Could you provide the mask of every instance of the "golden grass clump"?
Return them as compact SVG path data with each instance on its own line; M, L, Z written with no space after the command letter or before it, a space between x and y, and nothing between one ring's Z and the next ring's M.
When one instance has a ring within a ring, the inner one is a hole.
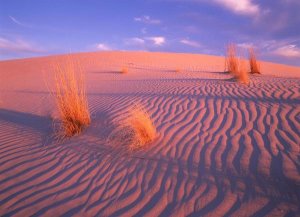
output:
M238 69L239 61L238 63L238 58L236 54L236 45L231 43L232 44L228 44L226 49L225 66L225 71L229 72L230 73L236 73Z
M136 139L136 143L132 143L133 147L131 148L138 148L154 140L154 139L156 135L156 130L151 119L149 115L144 109L140 107L136 107L131 111L131 115L128 119L127 121L129 126L132 126Z
M240 82L241 83L248 85L249 83L249 78L247 70L247 65L245 60L239 59L238 64L238 70L234 73L233 74L236 80Z
M249 48L249 56L250 72L252 74L258 74L262 73L260 71L260 66L257 60L255 50L253 48Z
M128 69L127 67L122 67L120 72L122 73L120 74L127 74L129 70Z
M157 133L154 125L151 119L149 114L146 112L144 108L138 105L134 105L128 112L124 120L119 123L117 127L112 133L109 137L110 142L116 145L126 145L131 150L135 150L143 147L153 141L156 137Z
M178 73L182 72L182 69L181 68L177 68L176 67L175 72Z
M87 98L85 90L85 81L83 75L83 71L79 64L75 64L72 60L68 60L62 65L55 65L55 72L56 102L60 116L61 126L58 133L60 137L70 137L74 135L79 134L83 129L89 125L91 121L88 106Z
M235 44L229 44L227 47L226 51L225 64L225 71L227 71L234 76L235 79L241 83L245 84L249 84L249 77L247 71L247 66L245 60L244 60L240 57L237 56L237 49Z

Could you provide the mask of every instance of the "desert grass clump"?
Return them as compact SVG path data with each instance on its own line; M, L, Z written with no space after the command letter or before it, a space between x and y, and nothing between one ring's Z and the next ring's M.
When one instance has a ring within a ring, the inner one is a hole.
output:
M129 70L128 69L127 67L122 67L120 73L123 74L127 74Z
M239 63L238 59L239 60L236 53L237 53L236 45L234 44L228 44L226 49L225 66L225 71L231 73L235 74L238 70Z
M253 74L258 74L262 73L260 71L260 67L258 62L256 56L255 50L253 48L249 48L248 53L249 51L249 57L250 73Z
M155 127L149 115L144 108L138 105L134 105L136 106L131 107L127 113L125 118L118 124L116 128L109 137L109 141L115 145L120 145L127 146L131 150L135 150L144 147L155 139L157 134Z
M90 116L85 88L85 81L83 75L83 71L79 64L75 64L72 60L67 60L64 64L55 66L55 72L56 102L58 109L59 113L59 117L61 124L58 134L59 137L70 137L77 134L81 133L83 129L89 125L91 121Z
M247 66L246 61L240 58L239 57L238 64L238 68L236 72L234 73L233 74L234 78L241 83L244 84L248 85L249 83L249 78L247 70Z
M178 73L182 72L182 69L181 68L177 68L176 67L175 72Z
M245 60L238 56L237 55L237 49L235 44L229 44L227 47L226 51L225 64L225 71L228 72L233 75L234 79L235 79L241 83L245 84L249 84L249 78L247 70L247 66Z

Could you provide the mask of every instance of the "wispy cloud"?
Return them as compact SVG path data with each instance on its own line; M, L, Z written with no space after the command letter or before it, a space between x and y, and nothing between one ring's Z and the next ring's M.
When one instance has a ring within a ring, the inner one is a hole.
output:
M160 24L161 22L162 21L158 19L154 19L147 15L145 15L140 17L136 17L135 16L134 21L139 22L141 22L147 24Z
M261 10L260 6L252 1L254 0L172 0L175 1L179 1L186 2L191 1L189 2L206 3L212 3L220 6L225 8L230 11L236 14L245 15L258 15Z
M112 48L108 45L104 43L99 43L97 44L96 45L96 49L98 50L105 51L112 50Z
M297 45L295 41L283 40L267 40L269 41L251 42L238 43L237 46L243 49L247 49L251 47L253 47L260 51L260 52L264 57L264 55L269 56L275 56L287 58L300 58L300 49L299 45Z
M237 14L248 15L255 15L259 13L260 12L260 8L258 4L253 3L253 1L251 0L213 0L215 3L220 5L233 12Z
M197 48L201 47L200 43L198 43L198 42L187 39L184 39L180 40L180 43L193 47Z
M27 41L20 39L9 39L1 37L0 38L0 54L4 55L8 54L12 54L31 53L41 53L46 52L42 49L38 48L39 47Z
M290 45L286 45L279 47L272 52L276 55L277 55L285 57L290 57L294 58L296 57L300 58L300 48L293 44L288 44Z
M125 45L130 46L148 47L151 46L162 46L166 41L165 37L161 36L157 36L155 37L141 37L143 38L138 37L134 37L126 39L125 40Z
M152 41L154 45L159 46L163 46L161 45L165 44L166 40L165 37L161 36L156 36L158 37L148 37L145 39Z
M238 43L237 46L244 49L247 49L257 47L251 42L246 42L244 43Z
M15 24L19 26L24 28L28 28L33 29L37 31L53 31L61 33L70 32L70 30L62 29L57 27L53 27L46 25L37 25L33 23L28 23L21 21L15 17L13 16L8 16L11 21Z
M26 24L18 20L14 17L13 16L9 16L9 17L11 20L11 21L20 26L28 28L32 28L32 26L28 24Z
M131 46L140 46L145 44L145 40L142 38L136 37L131 38L125 39L125 44Z

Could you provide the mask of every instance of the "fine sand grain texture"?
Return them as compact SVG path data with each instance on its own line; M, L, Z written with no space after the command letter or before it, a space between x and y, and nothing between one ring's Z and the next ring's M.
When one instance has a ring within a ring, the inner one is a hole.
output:
M0 62L0 216L189 216L300 216L300 155L299 151L300 137L300 68L264 62L260 62L261 75L249 75L249 85L243 85L232 80L231 75L224 73L224 58L204 55L133 52L99 52L70 55L75 60L81 63L86 79L86 90L91 117L91 125L79 135L60 141L53 140L52 118L58 118L59 114L51 91L55 83L51 65L63 63L65 59L64 55L6 61ZM115 123L124 119L129 108L135 103L144 107L156 129L156 138L143 147L132 151L109 142L109 136L118 127ZM124 66L128 67L128 73L121 74L120 69Z

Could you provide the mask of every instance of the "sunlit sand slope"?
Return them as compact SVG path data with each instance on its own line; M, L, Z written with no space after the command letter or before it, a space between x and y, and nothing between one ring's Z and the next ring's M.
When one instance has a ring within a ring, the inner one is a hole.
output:
M105 52L72 55L72 59L80 62L86 73L87 91L92 122L89 128L80 135L64 141L53 140L53 123L51 118L58 117L54 99L50 92L53 88L53 72L50 65L64 63L66 56L57 56L0 62L0 216L266 216L298 216L300 211L300 68L262 62L262 75L250 76L250 86L240 84L231 79L231 75L224 73L224 60L220 57L199 55L131 52ZM126 110L135 103L142 105L149 113L157 130L158 135L154 142L139 150L131 151L126 147L108 142L109 135L116 128L115 121L126 117ZM128 68L128 74L119 73L123 66Z

